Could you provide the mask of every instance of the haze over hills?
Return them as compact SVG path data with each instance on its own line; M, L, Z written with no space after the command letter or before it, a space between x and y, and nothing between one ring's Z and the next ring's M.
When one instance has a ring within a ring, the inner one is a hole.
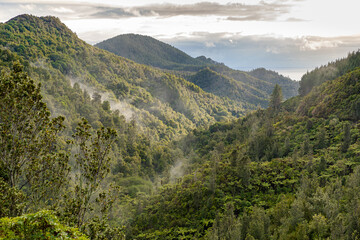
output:
M360 56L359 51L356 52L348 53L348 56L345 58L339 59L317 68L303 75L302 79L301 79L299 91L300 95L304 96L311 91L313 87L320 85L325 82L343 75L348 72L353 70L360 66Z
M278 84L282 87L285 99L292 97L297 95L298 83L273 71L269 71L262 68L248 72L234 70L224 65L203 56L195 58L191 57L185 53L167 44L150 37L146 36L131 34L124 34L104 41L95 45L100 48L104 49L137 62L169 70L175 70L180 75L194 83L201 83L200 87L206 91L214 94L218 96L227 96L233 100L255 104L266 107L268 99L275 85ZM217 75L221 77L217 80L220 85L228 86L228 89L223 88L220 90L214 88L213 80ZM212 76L205 68L210 68L216 74ZM205 76L210 77L208 81ZM207 71L208 75L203 74Z
M48 101L50 108L55 112L60 112L68 116L74 116L80 112L73 112L66 106L71 102L69 94L71 86L75 83L92 94L98 92L116 108L129 119L133 118L153 134L154 138L174 136L178 133L186 133L196 126L206 126L213 122L223 119L229 119L243 115L246 110L255 109L255 105L244 102L236 102L207 93L195 85L178 76L147 66L138 64L90 45L81 40L55 17L43 17L39 18L28 15L21 15L1 25L0 40L2 55L6 62L7 51L17 55L26 65L31 77L40 82L48 81L43 86L43 93ZM96 117L91 117L91 123L96 122Z
M151 37L134 34L124 34L126 35L121 35L108 39L94 45L95 46L113 53L120 56L127 58L139 63L170 70L197 70L207 65L215 64L216 62L204 57L193 58L185 53L174 47Z
M304 75L300 83L302 94L283 101L280 85L288 96L295 94L292 81L266 69L258 69L248 72L234 70L201 57L194 62L203 61L206 65L185 65L194 67L192 71L166 70L144 65L87 44L79 38L57 18L20 15L0 25L0 230L0 238L8 239L45 238L112 239L280 239L360 239L360 51L351 53L347 57L318 68ZM182 54L171 47L171 57ZM270 105L260 110L256 105ZM157 59L162 63L164 56Z
M205 91L210 92L218 96L225 97L241 102L241 101L245 101L252 104L258 104L261 106L265 106L268 104L268 100L264 97L266 96L264 92L255 88L249 86L239 81L234 80L234 79L216 72L209 68L205 68L192 75L186 76L185 78L197 85ZM253 80L256 81L256 79Z
M298 95L299 82L294 81L290 81L289 77L285 77L274 71L263 69L265 68L258 68L249 72L249 75L270 83L274 84L278 84L282 88L283 94L285 99L288 99L297 95ZM269 93L269 90L267 90L267 93Z

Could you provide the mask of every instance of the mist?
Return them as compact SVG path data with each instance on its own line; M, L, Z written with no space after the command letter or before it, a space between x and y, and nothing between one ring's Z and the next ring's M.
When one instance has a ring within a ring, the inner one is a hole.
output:
M186 167L185 160L183 159L179 159L171 168L169 174L170 172L170 179L169 177L170 183L173 183L178 179L184 176L185 172L185 165Z
M105 92L95 88L96 87L89 86L85 84L79 79L69 77L70 83L73 88L75 83L77 83L82 90L88 92L92 100L93 98L94 93L98 93L101 97L101 102L107 101L109 102L111 110L117 110L125 117L126 121L130 121L130 120L135 118L136 115L133 109L128 100L119 101L112 92Z

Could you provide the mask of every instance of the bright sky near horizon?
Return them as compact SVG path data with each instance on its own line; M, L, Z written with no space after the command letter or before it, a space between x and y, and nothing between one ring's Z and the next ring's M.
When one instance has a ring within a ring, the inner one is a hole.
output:
M0 0L0 22L5 22L11 18L24 13L40 16L50 15L59 17L63 22L81 38L89 43L93 44L117 35L127 33L135 33L151 36L177 47L192 56L204 55L237 69L246 70L262 67L278 71L295 79L299 80L303 73L327 62L346 56L348 52L358 50L360 46L360 29L356 26L360 21L360 0L344 0L340 1L330 0L227 0L223 1L219 0L202 1L194 0L168 0L161 1L149 0L86 0L64 1L40 0L36 1L20 0Z

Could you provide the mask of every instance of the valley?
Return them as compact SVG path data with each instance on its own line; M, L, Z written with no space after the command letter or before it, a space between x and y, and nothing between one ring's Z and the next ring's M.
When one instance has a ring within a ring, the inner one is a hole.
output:
M56 17L39 17L23 14L0 25L0 239L38 239L42 236L54 239L337 239L360 239L359 227L360 179L359 156L360 142L360 51L350 52L346 58L334 60L305 74L299 83L266 68L257 68L251 71L238 71L204 56L194 58L176 48L147 36L132 34L120 35L92 46L81 39Z

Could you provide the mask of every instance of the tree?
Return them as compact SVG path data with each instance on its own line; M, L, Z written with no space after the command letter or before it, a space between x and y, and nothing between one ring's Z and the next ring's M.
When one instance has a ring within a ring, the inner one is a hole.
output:
M91 211L94 210L96 203L103 203L100 210L105 218L107 211L110 207L112 201L109 193L100 192L96 198L95 193L98 189L102 180L106 177L110 170L110 157L108 157L111 147L117 135L116 131L112 129L103 127L96 131L96 134L93 134L91 126L86 119L82 119L77 128L73 136L76 144L75 147L78 152L75 157L78 173L76 177L76 184L73 192L65 195L64 209L59 213L63 215L62 218L70 224L75 226L86 232L86 227L88 226L92 229L97 229L98 224L102 225L104 231L106 223L104 220L93 214L91 219L89 216ZM97 234L102 234L99 230Z
M110 111L110 105L109 101L104 101L102 105L103 110L108 111Z
M241 184L245 186L248 186L250 181L251 176L250 173L250 165L251 161L249 156L245 153L241 151L241 152L238 153L236 157L237 157L237 164L235 170L236 168L237 177L241 180Z
M316 137L317 139L317 143L316 145L317 149L322 149L326 147L326 131L324 127L321 127L319 132L318 133Z
M0 176L0 218L10 216L14 216L21 215L25 206L24 207L24 203L26 199L26 197L22 191L20 191L15 187L11 188Z
M341 151L345 153L348 149L351 143L351 133L350 131L351 127L349 122L346 122L344 126L344 134L343 141L341 147Z
M92 99L93 103L94 103L98 105L102 104L101 103L101 96L98 92L94 92L92 98L93 96L93 101Z
M328 221L325 216L324 217L321 213L319 214L314 214L309 224L310 230L310 234L312 235L312 239L327 239L329 236L328 231L329 233L329 226L327 222Z
M251 214L251 219L249 223L248 230L248 234L256 239L269 239L268 235L268 231L270 219L263 208L255 206Z
M217 175L219 160L220 162L220 155L218 151L216 149L211 152L212 160L212 162L210 179L210 186L209 186L212 193L215 193L217 185L216 187L216 184Z
M310 143L309 136L306 134L305 133L303 142L301 146L302 155L305 155L311 153L312 149L312 147Z
M320 175L321 173L321 172L325 170L327 166L327 164L326 160L324 156L321 156L319 164L317 170Z
M282 100L283 100L282 90L280 86L277 84L276 84L273 91L271 95L269 107L275 112L278 112L280 109Z
M0 78L0 166L2 169L2 177L10 189L16 190L28 189L28 199L34 209L45 203L49 200L49 198L59 194L59 187L63 185L68 169L68 158L66 154L58 151L57 142L58 134L63 128L64 117L50 118L50 113L42 99L40 92L40 85L35 85L34 81L28 77L19 63L14 63L11 74L2 74ZM9 215L14 216L21 213L16 210L17 200L11 197ZM30 207L28 203L26 207Z
M291 146L289 137L286 137L282 148L281 150L281 154L282 156L286 156L290 153L291 149Z
M218 214L215 219L212 229L207 233L206 239L208 239L212 240L212 239L216 240L220 239L233 240L241 239L241 221L235 217L234 211L234 207L232 203L227 203L225 207L226 208L224 213L223 214ZM219 215L223 215L222 216L221 219Z
M0 238L3 239L68 239L89 240L86 236L79 232L78 229L69 227L60 223L57 217L51 212L47 210L43 210L34 214L29 214L18 217L10 218L0 218Z

